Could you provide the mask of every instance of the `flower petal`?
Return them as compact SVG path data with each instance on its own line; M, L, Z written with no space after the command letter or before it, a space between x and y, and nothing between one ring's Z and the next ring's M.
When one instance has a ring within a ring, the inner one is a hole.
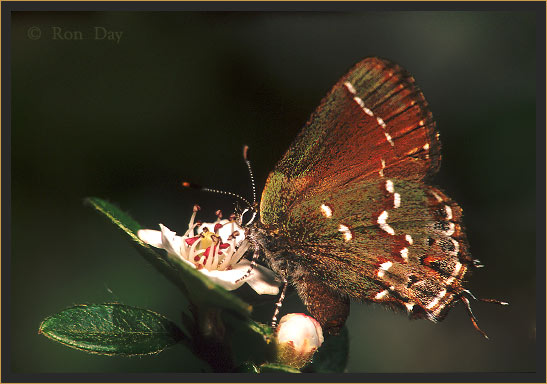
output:
M235 238L235 242L237 246L245 238L244 233L244 229L242 228L234 222L230 222L227 220L222 220L220 223L224 225L219 229L218 233L221 238L223 242L227 242L228 237L237 231L239 234Z
M154 247L158 248L162 248L162 243L161 232L156 230L144 229L142 229L137 232L137 234L140 240Z
M247 283L259 294L277 295L279 292L279 287L281 284L277 279L277 275L269 269L263 266L256 264L250 276L244 280ZM234 266L234 269L239 270L243 269L245 274L248 270L251 263L249 260L244 259Z
M235 265L233 269L221 271L217 270L209 271L205 269L199 270L219 285L228 290L234 290L247 283L259 294L275 295L279 293L279 287L280 283L276 280L274 272L260 265L255 265L255 266L250 276L240 281L237 281L245 275L250 267L250 261L246 260L242 260L241 262Z
M199 236L188 238L183 238L163 225L159 224L161 231L149 230L139 230L138 235L141 240L152 246L166 250L168 254L176 256L181 260L196 268L195 262L205 263L204 268L197 269L217 284L228 290L234 290L247 283L259 294L275 295L279 293L280 282L276 280L274 272L263 266L256 265L249 276L242 279L247 273L252 263L248 260L239 260L243 255L249 246L240 242L245 239L244 230L233 222L223 220L219 222L223 227L217 227L222 242L216 247L208 247L202 251L194 252L197 240L203 238ZM223 255L222 249L227 250L239 243L241 247L229 259L229 266L222 263L222 270L218 270L219 264L218 255ZM189 251L194 260L186 260L181 251L181 246L186 248L191 247ZM203 228L211 226L210 231L213 230L216 223L204 223L198 227L198 234ZM236 231L239 232L235 239L228 241L228 237ZM227 266L232 268L226 270ZM200 242L200 247L204 246ZM199 260L204 258L208 260Z
M204 268L204 269L199 270L217 284L230 291L238 288L243 285L246 281L240 281L236 283L236 281L242 277L246 273L247 269L243 270L234 269L228 270L223 271L215 270L210 271Z
M168 253L176 255L183 258L180 252L181 247L182 243L182 237L176 236L176 232L170 230L162 224L159 224L161 229L161 235L162 243L161 248L165 249Z

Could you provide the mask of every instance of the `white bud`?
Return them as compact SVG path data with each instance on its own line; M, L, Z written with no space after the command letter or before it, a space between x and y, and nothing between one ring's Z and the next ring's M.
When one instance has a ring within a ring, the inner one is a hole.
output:
M278 359L281 363L295 367L300 368L307 364L311 359L316 350L320 347L324 340L321 326L314 318L300 313L295 313L286 315L281 319L276 332Z

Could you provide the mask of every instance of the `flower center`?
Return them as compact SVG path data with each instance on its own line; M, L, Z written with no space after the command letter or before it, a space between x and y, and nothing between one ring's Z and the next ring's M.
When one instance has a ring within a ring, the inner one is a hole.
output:
M225 270L229 269L240 260L248 247L248 243L245 239L244 232L241 227L237 224L233 215L229 218L232 220L222 220L222 213L217 210L217 220L213 223L208 223L194 222L199 207L195 206L187 231L182 238L180 253L184 259L194 264L199 269L205 268L208 270Z

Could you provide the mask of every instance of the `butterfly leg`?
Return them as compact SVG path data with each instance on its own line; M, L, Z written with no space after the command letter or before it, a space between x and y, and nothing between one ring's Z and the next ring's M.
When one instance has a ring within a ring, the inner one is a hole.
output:
M235 283L237 283L243 280L248 278L250 276L256 265L256 260L258 259L259 255L259 245L253 242L253 256L251 260L251 264L250 264L249 268L244 275L235 281Z
M335 292L329 287L310 275L306 274L301 277L299 284L296 284L299 294L311 315L320 323L325 332L335 335L339 333L346 320L349 315L350 309L350 304L349 297L341 295Z
M281 306L286 294L286 290L287 288L288 282L286 278L284 278L283 281L283 287L280 295L278 300L275 305L275 308L271 323L271 328L276 328L277 324L277 317L279 313Z

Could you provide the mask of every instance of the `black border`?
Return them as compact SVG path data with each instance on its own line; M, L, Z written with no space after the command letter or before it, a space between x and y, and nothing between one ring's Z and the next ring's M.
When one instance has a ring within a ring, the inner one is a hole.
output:
M56 383L79 382L86 383L105 382L158 383L181 382L189 382L208 383L212 382L243 383L254 383L258 382L273 383L285 382L296 383L300 382L307 383L313 382L322 383L335 382L364 383L368 382L377 383L395 383L399 382L416 383L463 383L467 382L476 383L545 383L544 376L529 372L509 373L501 373L374 373L304 374L296 375L292 374L266 373L258 375L243 373L152 373L148 374L144 373L104 373L78 374L74 373L60 374L18 374L2 375L2 382L39 382Z
M545 309L546 297L546 272L546 215L546 149L546 76L546 33L545 2L537 11L536 20L537 29L536 42L536 127L536 226L536 325L536 340L541 342L536 344L537 351L536 358L536 370L542 381L546 382L546 344L546 313Z
M2 8L8 12L13 11L362 11L385 10L408 11L513 11L538 11L545 8L544 2L538 1L475 1L471 2L445 1L390 1L386 2L380 1L289 1L285 2L277 1L179 1L141 1L134 2L114 1L2 1Z
M151 2L88 2L43 2L31 1L25 2L3 1L1 5L2 53L2 127L1 137L2 225L2 300L2 341L1 382L218 382L403 382L521 382L546 383L545 317L546 255L545 241L546 225L546 164L546 118L545 59L546 3L541 1L477 2L300 2L167 2L163 1ZM373 10L384 11L392 10L403 11L460 11L464 10L483 11L535 11L537 28L536 43L536 76L537 80L536 99L536 206L538 214L536 220L536 297L538 310L536 314L537 333L536 372L502 373L375 373L315 374L283 376L276 374L263 374L259 376L235 373L229 374L191 373L147 374L139 373L123 374L119 373L97 374L72 373L68 374L15 374L11 372L10 302L11 238L11 26L11 12L16 11L369 11Z

